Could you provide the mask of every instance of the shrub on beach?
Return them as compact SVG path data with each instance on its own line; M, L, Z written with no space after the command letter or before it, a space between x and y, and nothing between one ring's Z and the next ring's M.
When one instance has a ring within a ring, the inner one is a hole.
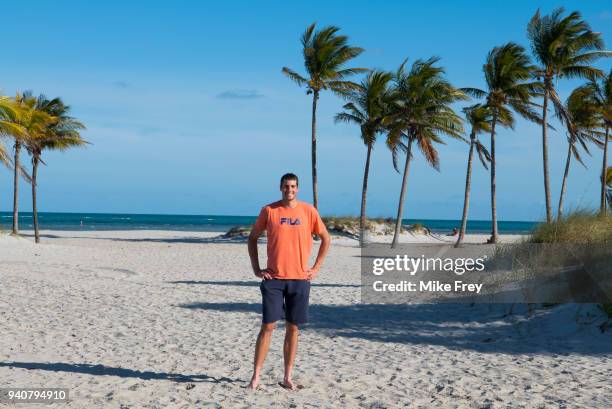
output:
M529 239L530 243L556 243L579 244L603 244L612 243L612 216L608 215L600 215L586 211L578 211L551 223L539 225L532 233Z
M343 216L329 216L321 218L330 233L345 235L352 237L359 237L359 217ZM365 229L374 235L388 235L393 234L395 224L395 220L388 218L370 218L366 220ZM430 232L427 228L420 224L416 224L409 227L402 226L402 232L412 231L413 233Z
M352 237L359 237L359 218L353 217L345 217L331 216L329 217L323 217L322 219L327 229L330 233L334 233L338 234L345 235ZM366 230L373 230L374 224L372 219L366 219L366 222L365 226Z

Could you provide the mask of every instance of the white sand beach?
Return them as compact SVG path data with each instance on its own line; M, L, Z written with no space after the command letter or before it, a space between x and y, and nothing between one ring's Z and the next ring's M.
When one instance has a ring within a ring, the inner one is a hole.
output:
M336 238L311 294L310 322L301 332L294 378L305 387L293 393L276 385L282 378L283 324L275 331L259 391L245 390L251 374L254 346L260 323L259 281L252 275L245 242L216 240L216 233L155 231L42 231L42 244L36 246L29 237L0 236L1 317L0 385L7 387L69 387L71 402L51 407L88 408L183 408L206 407L239 408L253 407L398 408L612 408L612 331L602 332L598 328L607 318L593 305L566 305L536 311L531 317L521 313L504 317L504 305L360 305L360 250L353 239ZM484 236L469 235L465 242L484 242ZM439 239L414 237L419 242ZM261 244L260 257L265 256L265 246ZM506 240L517 240L517 236L502 237Z

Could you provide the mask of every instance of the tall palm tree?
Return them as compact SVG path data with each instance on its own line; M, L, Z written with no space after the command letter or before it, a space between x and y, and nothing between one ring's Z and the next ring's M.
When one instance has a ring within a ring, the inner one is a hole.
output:
M554 81L560 77L577 78L587 78L603 75L601 71L590 64L600 57L610 55L609 51L602 51L604 46L601 34L592 31L588 23L583 20L579 12L575 11L564 17L564 8L558 8L549 15L541 16L539 9L528 23L527 32L534 55L540 64L535 73L538 77L543 79L544 90L542 112L542 137L544 184L547 222L552 222L552 210L549 177L548 154L547 116L549 99L552 104L556 113L557 117L570 121L566 110L554 87Z
M380 71L373 71L361 82L355 90L351 90L347 95L348 103L343 106L344 112L338 113L335 118L336 122L354 123L360 126L362 140L367 148L367 152L363 182L360 216L360 244L363 245L366 220L366 201L371 152L377 136L385 130L383 123L390 100L389 84L393 74Z
M464 202L461 227L459 232L457 241L454 247L459 247L465 235L466 230L470 195L471 177L474 149L478 152L479 158L483 166L488 170L488 164L491 160L490 154L478 138L479 133L491 132L492 114L491 109L485 105L477 104L472 106L464 108L463 111L467 121L471 125L470 140L470 145L467 165L465 189Z
M35 109L48 115L49 119L42 127L35 132L30 132L29 136L26 143L26 147L32 158L32 209L36 243L40 242L37 208L37 180L38 168L43 150L65 150L73 147L85 145L87 142L81 138L80 131L85 129L84 125L80 122L68 115L70 107L64 104L60 98L56 98L49 100L44 95L40 95L36 100Z
M36 99L29 90L23 93L17 93L14 99L16 107L16 114L13 119L16 125L22 131L12 135L15 141L13 166L14 170L13 201L13 217L12 234L18 234L18 218L19 176L21 176L31 183L31 177L24 171L20 161L20 151L26 140L35 134L39 133L41 130L51 119L46 113L36 109Z
M344 68L345 64L363 52L362 48L347 45L348 37L344 35L338 35L339 27L329 26L315 32L315 22L304 31L301 40L305 67L308 79L287 67L282 67L282 72L299 85L307 87L307 94L312 94L311 151L313 192L313 201L316 209L318 205L318 191L316 161L316 115L317 103L321 91L329 90L341 95L352 89L356 89L356 84L346 80L348 76L368 70L364 68Z
M608 145L611 137L610 132L612 128L612 69L609 74L599 81L595 78L591 78L586 86L589 90L589 95L588 99L594 104L598 112L604 132L603 137L603 153L602 168L600 176L601 182L600 211L603 215L606 211L606 172L608 168Z
M530 62L524 48L517 44L511 42L494 48L488 54L483 70L487 86L486 91L474 88L463 88L465 92L479 98L486 97L486 104L491 110L492 119L491 126L491 143L490 147L491 163L491 193L492 233L489 242L495 244L498 240L497 210L496 203L496 148L495 144L496 128L498 124L505 127L513 128L515 122L512 110L528 120L539 122L540 118L534 110L535 105L531 100L541 93L541 82L531 80L534 67Z
M406 155L394 234L391 247L396 248L401 233L402 219L410 162L412 158L412 147L415 142L419 147L426 161L437 170L439 169L439 155L433 144L443 142L440 135L446 135L460 139L463 132L462 119L451 109L451 104L459 100L464 100L468 97L460 90L452 86L444 77L444 69L436 65L439 59L434 57L427 60L418 60L413 63L409 72L405 68L406 61L400 66L394 77L393 101L386 122L388 130L387 145L391 149L394 168L399 172L397 159L399 151L404 151Z
M599 140L605 135L598 129L602 126L601 118L598 114L598 107L590 98L592 89L587 85L576 88L566 100L565 109L571 121L562 121L566 125L568 137L568 149L565 168L562 182L557 214L557 218L561 219L563 212L563 204L572 155L580 163L584 166L578 147L579 144L586 153L590 154L587 143L594 143L599 146L604 146Z

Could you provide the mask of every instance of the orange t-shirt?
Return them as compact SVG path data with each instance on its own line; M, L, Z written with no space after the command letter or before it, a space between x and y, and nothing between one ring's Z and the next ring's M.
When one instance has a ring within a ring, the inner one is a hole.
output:
M327 230L317 211L312 205L298 201L295 208L284 207L281 200L263 207L255 223L255 228L267 231L267 268L273 272L274 278L283 279L306 279L306 272L309 268L308 263L313 244L312 233L319 235Z

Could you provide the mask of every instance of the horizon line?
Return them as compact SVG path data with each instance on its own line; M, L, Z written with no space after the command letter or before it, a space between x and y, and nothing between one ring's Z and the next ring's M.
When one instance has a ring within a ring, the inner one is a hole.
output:
M48 211L40 212L39 210L38 215L54 213L55 214L67 214L80 215L84 214L105 215L123 215L146 216L194 216L199 217L203 216L226 217L246 217L255 218L259 216L255 215L241 215L219 214L198 214L176 213L137 213L115 212L64 212ZM436 218L410 217L412 218L402 218L402 220L417 220L440 221L459 221L462 219L450 219L444 218L440 219ZM500 222L540 223L544 223L544 220L498 220L498 224ZM339 218L346 217L360 218L358 215L321 215L321 217L335 217ZM392 216L385 217L383 216L376 216L374 217L368 216L367 219L396 219ZM468 222L492 222L491 220L483 219L468 219ZM13 211L0 210L0 213L6 213L12 216ZM32 214L32 211L20 211L19 214Z

